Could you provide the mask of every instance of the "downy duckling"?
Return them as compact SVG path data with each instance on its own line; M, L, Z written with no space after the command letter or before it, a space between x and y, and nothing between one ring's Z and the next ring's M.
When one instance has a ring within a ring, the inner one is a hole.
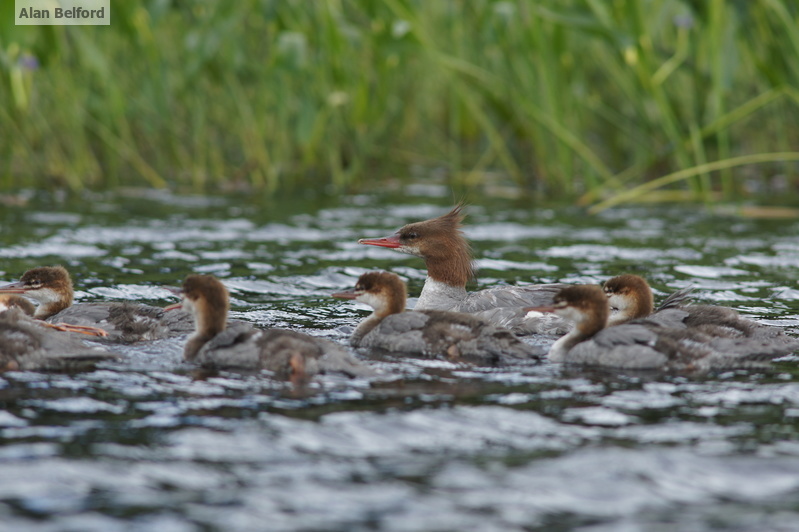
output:
M130 343L146 340L154 340L183 335L192 331L192 322L190 316L183 312L165 314L163 308L129 302L93 303L83 303L73 304L73 284L68 271L61 266L34 268L25 272L18 282L11 283L0 287L0 293L11 294L22 294L35 300L39 303L32 317L51 323L68 324L73 332L82 332L103 337L103 341L111 343Z
M658 308L654 308L654 297L651 288L645 279L633 274L623 274L607 280L603 285L603 289L608 298L610 306L610 313L607 326L615 325L639 318L645 318L663 310L680 307L689 300L693 287L686 287L669 295Z
M680 372L688 372L735 368L764 366L774 359L791 353L799 349L799 341L772 327L763 327L759 332L750 336L714 334L708 329L689 327L681 320L689 315L681 309L668 309L658 313L660 320L642 319L606 328L609 310L608 298L600 287L592 285L566 287L556 295L552 306L533 308L538 312L553 312L576 323L574 329L554 343L548 356L552 362L559 362L630 369L653 369Z
M406 295L406 284L395 274L387 272L369 272L361 275L354 289L333 293L333 297L356 300L372 307L375 311L357 327L351 338L351 346L373 348L428 357L443 356L453 360L462 360L490 365L524 362L537 362L541 355L536 348L522 342L509 331L471 314L434 310L416 310L405 313Z
M338 372L353 377L363 377L375 375L373 370L355 358L342 346L332 341L285 329L260 330L241 322L232 323L226 327L229 308L229 295L227 289L215 276L192 274L187 276L180 291L181 302L166 308L170 309L183 307L194 317L195 331L187 341L184 351L185 360L211 369L230 369L269 370L279 378L288 379L298 383L318 373Z
M31 318L27 313L33 310L33 304L18 296L3 296L0 301L0 372L20 370L51 370L84 369L102 361L115 360L117 356L97 346L89 346L77 338L63 333L63 327Z

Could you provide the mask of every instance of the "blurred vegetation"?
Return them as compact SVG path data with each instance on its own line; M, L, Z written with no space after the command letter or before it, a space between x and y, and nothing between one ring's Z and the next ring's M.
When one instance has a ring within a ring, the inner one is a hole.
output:
M442 175L456 186L508 181L551 197L579 198L599 209L626 200L742 198L754 191L796 188L799 132L799 4L785 0L436 0L235 0L112 0L112 26L14 26L11 1L0 18L0 188L60 186L102 188L123 185L182 186L204 191L229 187L355 189L403 176Z

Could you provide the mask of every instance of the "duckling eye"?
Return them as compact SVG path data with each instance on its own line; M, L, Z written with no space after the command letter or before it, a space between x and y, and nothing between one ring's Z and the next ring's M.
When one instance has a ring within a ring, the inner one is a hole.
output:
M405 238L409 239L413 239L418 238L418 234L415 232L410 232L405 235Z
M39 280L33 280L35 281L31 281L29 284L30 287L36 289L41 287L42 286L42 282Z

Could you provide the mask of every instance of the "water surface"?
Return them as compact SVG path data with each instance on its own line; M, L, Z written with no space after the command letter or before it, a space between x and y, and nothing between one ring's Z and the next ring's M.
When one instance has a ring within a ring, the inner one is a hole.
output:
M799 530L799 376L793 356L768 371L732 371L697 377L622 374L566 368L548 364L497 369L388 357L372 361L384 376L372 382L326 375L302 390L263 375L203 374L181 362L182 338L125 348L125 360L82 373L9 372L0 377L0 530L177 530L476 530ZM79 301L132 300L161 305L174 301L162 285L178 285L188 272L217 274L231 290L234 316L262 327L289 327L341 341L366 313L362 305L329 298L331 292L351 287L363 271L388 268L407 279L412 297L418 294L426 274L419 259L355 243L359 237L385 236L402 224L447 212L448 190L411 186L400 197L359 196L269 203L255 198L183 196L134 191L59 201L37 197L2 209L1 281L11 281L32 266L61 263L72 271ZM694 209L620 208L592 218L573 208L539 208L490 197L470 207L466 234L474 243L481 276L472 288L553 281L596 282L626 271L648 276L659 296L691 284L699 300L735 307L745 314L796 333L799 328L799 288L795 283L799 251L799 222L751 220L710 215Z

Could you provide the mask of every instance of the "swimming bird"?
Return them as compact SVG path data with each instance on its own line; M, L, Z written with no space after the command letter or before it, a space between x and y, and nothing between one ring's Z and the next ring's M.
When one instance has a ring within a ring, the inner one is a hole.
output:
M743 317L733 309L716 305L696 304L685 304L692 287L682 289L670 295L656 311L652 312L652 292L648 283L640 276L627 274L609 279L602 287L607 296L611 309L619 309L609 320L609 325L622 323L639 318L647 318L651 321L661 323L666 326L689 327L713 336L720 336L764 339L784 335L779 328L763 325Z
M192 274L187 276L180 291L181 302L166 308L169 309L183 307L194 317L195 331L187 341L184 351L185 360L211 369L245 369L254 370L265 369L274 373L276 377L299 383L318 373L342 373L352 377L372 377L376 372L354 357L342 346L330 340L284 329L256 329L242 321L226 325L229 308L229 295L227 289L215 276Z
M475 274L471 246L461 231L463 218L463 205L459 204L448 213L437 218L405 225L390 236L379 238L366 238L358 240L360 244L384 247L422 258L427 268L427 276L415 310L443 310L476 314L494 323L510 329L517 334L546 334L559 335L568 332L570 325L565 321L553 315L528 316L521 309L526 307L550 304L554 295L562 288L569 285L559 283L524 286L508 286L496 287L470 293L466 292L466 284Z
M736 328L720 327L693 327L685 323L690 314L681 308L666 309L656 314L657 319L645 318L606 328L609 310L608 298L600 287L592 285L566 287L556 295L552 306L534 308L538 312L553 312L576 323L574 329L554 343L548 356L552 362L559 362L630 369L653 369L680 372L699 372L716 369L764 366L774 359L791 353L799 349L799 341L775 328L761 325L739 317L738 320L751 322L746 335Z
M679 307L686 303L690 297L693 288L689 287L681 289L669 295L656 310L654 306L654 297L650 286L644 278L633 274L623 274L609 279L603 283L603 290L609 299L610 313L607 326L615 325L639 318L645 318L657 312L667 309Z
M372 307L374 312L358 326L351 337L351 346L367 348L376 348L391 352L412 354L428 357L442 356L454 361L461 360L490 365L524 362L537 362L541 356L537 349L524 343L509 331L471 314L437 310L417 310L405 312L406 294L406 285L396 274L388 272L368 272L360 276L354 289L333 293L333 297L356 300Z
M32 318L25 313L25 305L14 299L3 301L4 308L0 313L0 372L20 370L54 370L79 369L94 365L98 362L117 359L117 356L97 346L90 346L77 338L56 330L61 328Z
M29 316L33 316L36 306L27 299L21 296L14 294L0 294L0 312L12 309L17 309L23 314Z
M61 266L36 267L25 272L18 281L0 287L0 293L11 294L22 294L39 302L33 316L49 323L68 324L73 332L83 332L92 331L96 334L103 336L102 341L113 343L130 343L146 340L153 340L183 335L191 332L193 325L190 316L185 312L165 313L163 308L128 302L102 302L73 304L74 293L72 280L68 271Z

